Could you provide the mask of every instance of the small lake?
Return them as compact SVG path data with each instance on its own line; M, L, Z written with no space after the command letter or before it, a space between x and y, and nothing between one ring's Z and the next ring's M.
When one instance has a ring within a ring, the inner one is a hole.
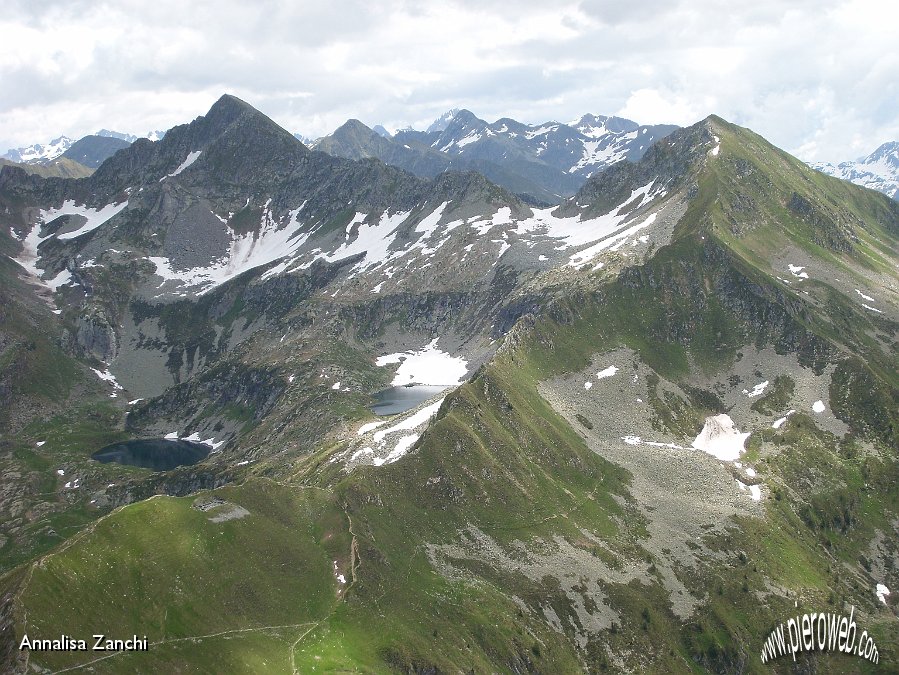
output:
M376 393L373 398L375 402L371 407L372 412L380 416L395 415L413 408L425 401L450 388L450 386L429 385L415 385L411 386L395 386Z
M210 449L207 445L180 440L156 439L141 439L121 442L107 446L94 453L91 458L103 463L116 462L121 464L151 469L155 471L168 471L180 466L195 464L208 456Z

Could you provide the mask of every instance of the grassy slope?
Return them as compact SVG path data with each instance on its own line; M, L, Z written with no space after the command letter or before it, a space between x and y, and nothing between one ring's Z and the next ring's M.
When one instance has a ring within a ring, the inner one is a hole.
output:
M249 511L246 517L214 524L209 519L227 508L205 512L190 507L195 498L160 497L126 507L101 520L63 548L33 567L20 601L27 610L27 626L30 635L50 636L65 633L79 638L100 630L115 638L146 634L151 642L162 643L147 656L118 657L95 664L95 672L146 672L151 661L155 670L184 658L202 671L219 670L220 658L245 672L253 672L273 641L280 644L267 663L269 672L284 672L285 660L290 658L289 645L332 610L340 594L333 563L345 572L349 566L350 542L345 515L328 494L321 490L289 488L258 479L240 487L220 489L216 495ZM42 653L32 660L55 669L86 662L97 655L77 653ZM179 649L185 638L198 638L189 651ZM234 642L222 642L220 634L237 631Z

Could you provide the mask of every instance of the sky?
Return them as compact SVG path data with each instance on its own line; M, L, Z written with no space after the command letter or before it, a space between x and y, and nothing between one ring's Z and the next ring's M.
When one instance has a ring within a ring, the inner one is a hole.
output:
M692 124L713 113L752 129L805 161L840 161L866 155L883 142L899 139L899 50L895 38L899 4L896 0L763 0L737 3L729 0L543 1L468 0L442 1L372 0L339 2L132 0L4 0L0 26L0 152L65 135L75 138L106 128L139 135L187 122L204 113L225 92L244 99L289 130L312 138L328 134L350 117L392 129L408 126L421 129L449 108L467 108L488 122L506 116L528 123L574 120L587 113L625 116L640 123Z

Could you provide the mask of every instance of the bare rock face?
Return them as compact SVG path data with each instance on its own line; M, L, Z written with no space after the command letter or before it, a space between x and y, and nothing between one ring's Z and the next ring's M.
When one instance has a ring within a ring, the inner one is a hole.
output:
M119 344L116 332L110 322L101 310L95 313L83 315L77 318L75 338L77 349L85 355L91 355L102 361L109 361L115 358L118 353Z

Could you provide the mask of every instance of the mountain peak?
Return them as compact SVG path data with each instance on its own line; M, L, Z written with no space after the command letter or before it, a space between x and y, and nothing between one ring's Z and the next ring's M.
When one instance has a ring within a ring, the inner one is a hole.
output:
M379 124L373 127L373 131L379 135L385 138L392 138L392 134L384 127Z
M883 162L892 165L899 170L899 141L891 141L882 144L873 152L867 157L862 160L863 163L870 164L868 163Z
M216 101L205 116L209 120L222 120L228 125L242 115L253 113L260 115L263 114L244 101L230 94L224 94Z
M444 131L460 111L457 107L446 112L435 120L427 129L425 133L440 132Z

